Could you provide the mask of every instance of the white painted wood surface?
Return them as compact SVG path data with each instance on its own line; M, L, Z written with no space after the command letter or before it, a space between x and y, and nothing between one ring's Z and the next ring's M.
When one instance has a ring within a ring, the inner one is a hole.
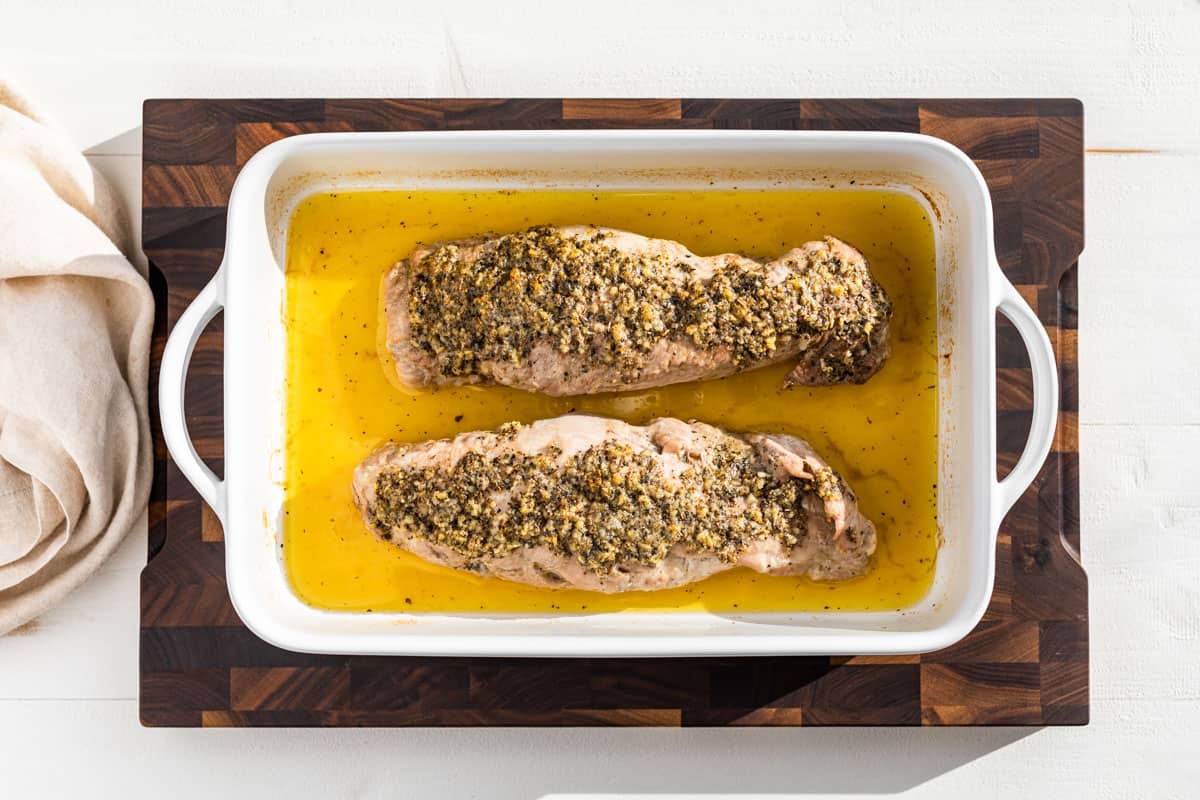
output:
M21 633L0 640L0 796L117 796L473 797L513 798L706 794L710 796L902 794L937 797L1196 797L1200 780L1200 481L1195 464L1200 447L1200 201L1200 1L1073 0L1059 3L945 2L890 3L722 2L568 4L223 0L200 3L9 0L0 4L0 62L123 190L135 219L139 212L140 101L155 96L690 96L1077 96L1086 104L1087 245L1080 276L1083 557L1091 579L1093 723L1083 730L619 730L169 731L140 729L136 711L137 578L146 544L138 532L86 587Z

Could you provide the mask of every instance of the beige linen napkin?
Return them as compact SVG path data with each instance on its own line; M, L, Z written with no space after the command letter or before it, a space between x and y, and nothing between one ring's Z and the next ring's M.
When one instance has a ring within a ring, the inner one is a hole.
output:
M115 195L61 133L45 124L22 97L0 78L0 635L44 612L93 573L140 518L146 506L152 471L146 384L154 301L147 284L118 246L128 244L128 231Z

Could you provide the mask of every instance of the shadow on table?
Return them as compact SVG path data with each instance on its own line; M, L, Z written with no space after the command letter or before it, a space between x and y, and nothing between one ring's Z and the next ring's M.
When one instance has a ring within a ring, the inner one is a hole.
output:
M132 155L142 153L142 143L143 127L139 125L122 132L103 141L92 144L83 151L85 156Z
M778 730L688 730L675 732L676 738L652 744L642 740L625 744L607 735L603 753L614 772L602 780L590 774L569 782L571 792L546 792L540 800L567 800L589 794L682 794L686 795L841 794L886 794L906 791L997 751L1041 729L1033 728L913 729L827 728ZM635 751L664 750L653 769L623 769L624 760L641 761Z
M615 729L412 728L401 730L295 729L142 731L150 743L180 757L193 757L197 746L228 765L273 763L292 766L282 770L285 785L300 780L336 779L351 762L364 785L389 785L400 774L407 787L436 787L440 797L474 796L498 800L582 800L586 798L658 795L693 796L744 796L826 794L867 795L901 793L956 770L1041 730L1036 728L882 729L857 728L789 729ZM305 770L320 762L319 773L304 778Z

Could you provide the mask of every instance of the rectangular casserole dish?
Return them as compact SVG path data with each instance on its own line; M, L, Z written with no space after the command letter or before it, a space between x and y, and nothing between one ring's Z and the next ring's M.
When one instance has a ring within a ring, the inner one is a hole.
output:
M233 604L248 628L273 645L296 651L353 654L518 656L660 656L919 653L939 649L962 639L981 618L992 592L996 535L1001 519L1034 478L1049 450L1056 425L1057 373L1049 340L1037 317L999 270L994 251L990 194L971 159L941 140L916 134L756 131L487 131L455 132L314 134L292 137L264 148L243 167L230 197L224 262L179 320L164 350L160 380L161 427L172 458L224 524L228 586ZM358 613L326 611L307 606L292 592L281 559L283 486L286 331L283 319L286 225L296 204L313 193L332 190L399 189L837 189L901 191L923 203L934 228L937 252L939 375L939 524L943 539L931 588L920 602L901 611L731 614L697 612L570 615ZM225 478L219 480L196 454L187 433L183 404L185 373L196 340L208 321L225 311ZM1011 318L1030 351L1035 399L1032 426L1026 450L1004 481L996 480L995 384L995 313Z

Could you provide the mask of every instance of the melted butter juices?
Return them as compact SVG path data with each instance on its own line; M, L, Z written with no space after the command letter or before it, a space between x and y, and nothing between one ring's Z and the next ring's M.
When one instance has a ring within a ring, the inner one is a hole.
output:
M714 611L891 610L915 603L931 585L937 542L937 389L935 251L931 225L919 204L906 196L883 192L783 191L599 193L573 192L363 192L314 195L299 205L290 223L287 248L288 381L284 535L285 560L293 588L310 605L331 609L461 612L590 612L623 610L709 610ZM560 415L572 410L619 418L637 424L661 415L700 420L734 431L784 432L804 438L846 478L880 535L868 574L843 582L817 582L801 577L772 577L737 568L680 589L612 595L531 587L434 566L369 533L350 497L353 468L385 439L412 442ZM398 388L380 361L379 286L384 273L418 244L521 230L534 225L590 223L678 241L702 256L732 251L766 259L829 233L860 248L894 304L890 358L866 385L781 389L789 362L720 379L627 393L557 399L500 387L444 387L431 392Z

